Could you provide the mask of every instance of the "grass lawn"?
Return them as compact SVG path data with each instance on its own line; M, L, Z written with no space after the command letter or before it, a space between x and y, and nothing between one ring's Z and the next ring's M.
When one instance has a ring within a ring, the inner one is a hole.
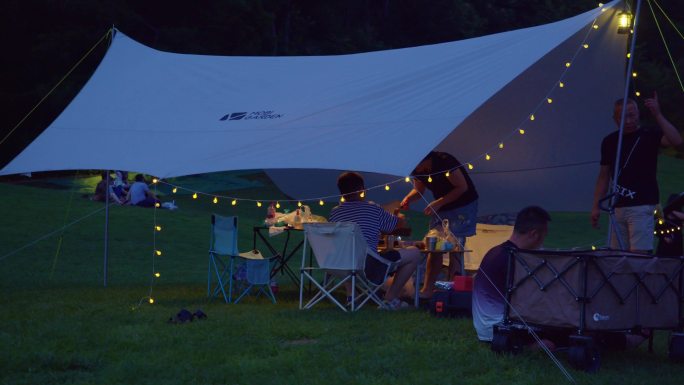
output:
M207 253L211 212L240 216L240 250L252 248L252 226L261 223L266 210L244 202L233 207L225 200L213 205L206 196L194 201L188 193L165 197L181 207L176 211L156 210L156 222L163 227L156 235L156 247L164 253L153 261L154 210L131 207L110 207L109 286L102 287L104 214L103 205L80 197L84 186L93 185L97 178L77 181L74 188L45 188L45 183L0 184L0 347L0 384L418 384L547 384L567 382L551 360L540 352L527 352L518 356L498 356L477 341L469 319L435 319L424 311L386 312L368 308L355 314L345 314L325 303L309 311L298 311L298 288L282 278L276 306L262 298L249 297L236 306L206 299ZM628 352L609 352L603 355L601 372L592 375L570 369L564 354L558 356L579 384L679 384L684 376L684 365L670 362L667 357L667 332L657 332L653 355L644 346ZM587 213L554 213L547 247L570 247L603 243L606 232L591 230ZM212 191L220 195L284 198L262 173L242 173L235 189ZM684 162L662 157L660 178L662 195L684 190ZM209 318L178 326L165 322L181 308L202 309ZM18 252L14 251L88 214L93 215ZM414 229L425 229L428 222L417 212L410 216ZM313 209L315 214L327 216L331 204ZM150 292L156 303L146 303ZM299 254L292 264L297 267Z

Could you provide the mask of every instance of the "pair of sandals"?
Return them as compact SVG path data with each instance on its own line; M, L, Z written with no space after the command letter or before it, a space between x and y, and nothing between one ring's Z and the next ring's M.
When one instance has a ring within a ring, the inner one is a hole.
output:
M186 309L182 309L174 316L168 319L168 323L177 324L181 324L191 322L195 319L200 319L198 320L206 319L207 315L203 311L199 309L194 313L192 313Z

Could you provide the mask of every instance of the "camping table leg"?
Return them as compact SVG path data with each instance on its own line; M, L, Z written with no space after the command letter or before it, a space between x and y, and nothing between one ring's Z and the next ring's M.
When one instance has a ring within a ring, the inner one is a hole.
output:
M257 239L260 239L263 244L267 247L271 255L275 257L275 264L270 274L271 278L275 277L278 272L287 276L297 285L299 284L299 280L292 270L287 264L289 260L303 245L303 240L298 243L289 253L288 248L292 229L286 229L286 239L282 251L279 252L261 232L263 230L268 230L268 227L257 226L253 228L253 246L256 250Z

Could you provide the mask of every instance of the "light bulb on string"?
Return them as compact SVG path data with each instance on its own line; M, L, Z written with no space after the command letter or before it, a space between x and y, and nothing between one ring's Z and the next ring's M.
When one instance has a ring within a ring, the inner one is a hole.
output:
M192 196L193 199L197 199L198 198L198 194L196 193L195 192Z
M570 62L566 62L565 65L566 68L568 68L572 65L571 64Z
M450 176L450 171L446 171L445 176L448 177Z
M150 297L148 301L151 305L152 304L154 303L154 299Z
M534 114L531 114L529 118L532 122L533 120L534 122L535 118Z
M153 178L152 182L153 184L157 184L159 180L157 178Z
M279 209L281 206L279 202L276 202L276 209Z
M584 45L583 43L583 48L588 49L589 48L589 44L585 43Z
M161 231L162 229L163 228L159 225L156 225L155 228L156 231Z
M161 273L157 272L153 275L157 278L161 277L160 276L160 274Z
M635 94L635 96L639 97L641 94L639 91L636 91Z
M491 160L491 156L489 154L485 154L485 159L487 160Z
M237 199L233 199L231 203L232 206L236 206L237 202Z
M213 203L216 204L218 203L218 198L216 197L213 198Z
M256 202L257 207L262 207L262 203L259 201Z
M631 57L631 53L627 53L626 57L629 58Z
M500 150L501 149L504 149L504 143L502 142L500 142L498 146Z
M301 201L300 200L297 204L298 207L301 207L302 205Z
M522 136L523 135L525 134L525 130L521 128L520 127L519 132Z
M343 202L341 203L345 202L345 198L343 196L341 197L340 198L340 202Z
M638 74L635 70L635 72L632 72L632 77L635 78L639 75Z
M431 176L428 176L428 180L427 178L428 183L431 183L433 181Z
M155 202L155 208L159 208L161 206L159 202Z
M408 176L406 177L404 178L406 179L404 179L406 183L409 183L410 181L410 177Z
M177 193L177 187L175 187L172 189L172 193L175 193L173 194Z
M365 198L365 191L362 191L360 194L361 199L362 198Z
M593 29L597 29L600 27L596 24L594 24L593 27Z
M474 167L471 163L467 163L468 169L470 170L474 169Z
M319 200L319 204L320 206L324 206L324 202L321 198L321 200Z
M155 250L155 254L158 256L161 256L162 254L161 250Z
M385 185L385 190L388 191L390 190L390 186L389 185Z
M553 102L552 98L547 98L547 103L550 104Z
M560 88L564 88L564 84L565 86L564 82L559 82L559 86Z

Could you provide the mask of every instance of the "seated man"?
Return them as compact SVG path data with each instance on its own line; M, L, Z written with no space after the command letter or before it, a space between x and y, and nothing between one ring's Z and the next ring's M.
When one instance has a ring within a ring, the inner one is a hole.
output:
M92 200L104 202L106 200L106 196L107 184L109 184L109 200L121 205L124 203L124 199L120 198L115 192L112 181L111 177L108 172L103 172L101 175L102 179L96 186L94 196L93 194Z
M484 257L474 278L472 298L472 308L473 324L476 330L478 337L481 341L493 341L493 326L503 320L504 312L507 267L508 261L508 248L536 249L541 247L548 231L547 224L551 220L549 214L542 208L535 206L525 208L518 213L512 235L506 242L491 249Z
M363 178L360 174L353 172L345 172L338 177L337 183L339 190L343 195L344 201L338 206L332 209L329 220L331 222L354 222L358 224L369 247L373 248L377 247L381 233L390 233L396 229L404 226L404 217L391 215L378 205L374 203L364 201L361 194L365 190ZM381 255L390 260L399 261L393 282L385 294L384 300L388 309L395 310L408 305L400 300L399 295L403 287L415 271L422 256L416 247L394 250Z
M159 201L154 193L150 191L148 186L145 182L142 174L137 174L135 177L135 181L132 185L131 183L128 193L127 199L129 204L144 207L153 207Z

